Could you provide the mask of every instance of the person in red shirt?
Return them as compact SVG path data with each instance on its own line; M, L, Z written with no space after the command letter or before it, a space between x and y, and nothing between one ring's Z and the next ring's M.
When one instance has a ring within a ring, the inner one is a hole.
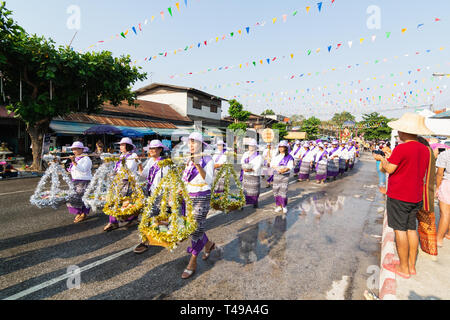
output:
M404 278L408 278L412 275L416 274L415 265L419 242L418 233L417 235L416 215L423 205L423 194L424 180L428 167L430 159L430 153L429 149L418 141L418 135L426 135L433 134L425 125L424 118L416 114L411 113L407 113L399 120L388 123L390 127L398 131L398 135L401 142L393 151L391 156L387 159L380 155L375 155L376 159L381 161L381 170L389 174L387 193L387 213L388 225L394 230L397 249L400 261L400 265L383 265L384 268L393 272Z

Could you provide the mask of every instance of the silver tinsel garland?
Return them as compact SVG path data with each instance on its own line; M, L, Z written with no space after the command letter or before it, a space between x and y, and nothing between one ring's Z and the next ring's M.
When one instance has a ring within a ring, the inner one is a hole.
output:
M91 208L95 213L99 208L101 211L106 203L106 198L107 192L110 186L114 176L114 171L113 171L115 164L114 162L104 162L96 171L83 196L82 200L86 206Z
M67 202L70 198L76 194L74 186L68 174L60 164L56 162L52 162L42 177L36 188L35 192L30 198L30 203L40 208L49 207L56 209L63 203ZM65 190L60 187L60 185L60 175L69 188ZM46 184L50 177L51 184L50 191L43 191ZM43 160L50 161L56 159L51 156L46 156Z

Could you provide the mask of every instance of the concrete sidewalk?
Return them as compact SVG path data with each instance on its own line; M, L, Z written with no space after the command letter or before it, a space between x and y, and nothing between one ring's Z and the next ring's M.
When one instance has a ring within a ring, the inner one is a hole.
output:
M396 251L393 230L387 226L385 215L385 221L383 231L383 235L381 261L380 286L380 299L385 300L450 300L450 275L449 271L450 263L450 240L444 239L444 246L438 249L438 256L431 256L421 250L419 244L419 253L417 258L416 267L417 274L408 279L401 278L394 273L387 270L382 267L383 262L394 261L398 261L398 256ZM436 228L440 218L438 205L435 206L436 224Z

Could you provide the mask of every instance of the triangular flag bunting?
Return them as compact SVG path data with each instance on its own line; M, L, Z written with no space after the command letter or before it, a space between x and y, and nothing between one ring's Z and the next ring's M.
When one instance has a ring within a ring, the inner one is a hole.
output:
M391 32L386 32L386 37L389 38L391 34Z
M405 28L404 28L400 31L403 33L405 33L407 29Z
M232 38L234 36L234 32L232 32L230 34Z
M278 18L273 18L273 23L275 23L277 19Z
M124 38L126 38L123 32L121 32L121 36Z
M287 16L285 13L282 17L283 17L283 21L286 22Z
M306 10L308 13L310 9L309 5L307 8L306 6Z
M164 19L164 12L162 10L160 13L162 17L163 21Z
M350 49L352 47L353 41L349 41L348 44Z
M248 27L246 27L247 34L249 34L249 32L250 28Z
M137 34L136 29L133 25L132 30L133 30L135 34Z
M322 6L322 2L318 3L317 2L319 13L321 10Z
M311 50L308 50L308 55L312 54L311 53Z
M361 38L360 41L361 45L363 43L364 39L365 38Z
M372 38L372 42L374 42L376 38L376 35L373 35Z
M173 16L172 13L172 9L170 6L168 9L168 13L169 12L171 16Z
M187 6L187 0L184 0L185 4L186 8Z
M297 15L298 11L296 10L293 14L293 16Z
M180 5L177 1L176 6L178 11L180 11Z
M331 45L329 47L328 45L328 50L330 53L332 46Z

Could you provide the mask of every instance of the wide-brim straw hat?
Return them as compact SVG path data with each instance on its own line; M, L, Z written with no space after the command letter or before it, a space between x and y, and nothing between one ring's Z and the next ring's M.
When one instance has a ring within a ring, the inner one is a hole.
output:
M143 148L144 151L148 151L149 149L156 148L163 148L163 150L168 150L168 148L159 140L152 140L150 143L150 144Z
M425 117L419 115L414 113L405 113L399 120L388 122L388 126L395 130L406 133L417 135L430 135L435 134L431 130L426 127L425 122Z
M77 141L75 142L74 142L70 148L72 149L76 148L83 149L83 152L85 152L89 150L89 148L85 147L82 142L78 141Z
M127 137L124 137L124 139L123 137L119 143L120 144L127 144L133 146L133 150L137 149L136 148L136 147L133 143L131 139Z

